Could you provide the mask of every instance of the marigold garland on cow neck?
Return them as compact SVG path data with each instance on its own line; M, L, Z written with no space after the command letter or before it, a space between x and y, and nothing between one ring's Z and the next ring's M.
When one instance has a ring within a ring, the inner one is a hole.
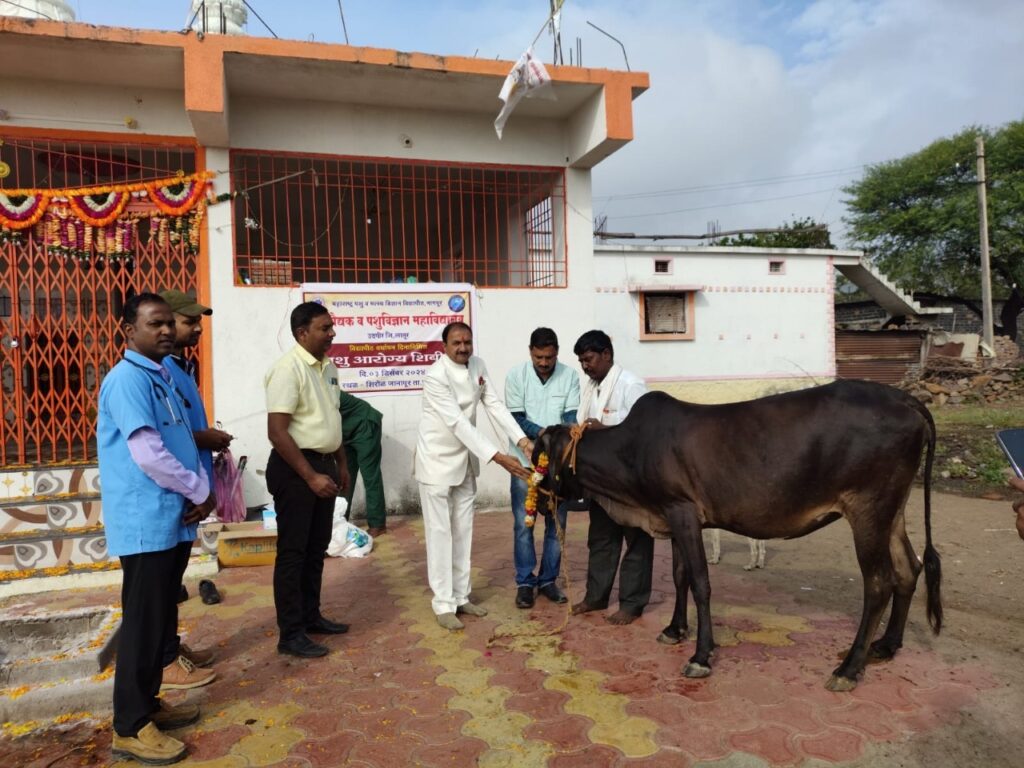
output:
M548 465L549 461L546 453L541 453L538 458L537 463L529 479L527 492L524 506L526 514L524 521L524 525L528 528L532 528L535 523L537 511L538 488L548 473Z

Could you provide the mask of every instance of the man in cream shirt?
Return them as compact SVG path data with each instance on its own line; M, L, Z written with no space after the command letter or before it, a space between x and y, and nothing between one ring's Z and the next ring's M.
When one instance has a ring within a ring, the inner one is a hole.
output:
M469 602L473 508L480 463L492 461L512 474L527 479L531 473L514 457L503 453L476 426L477 404L482 403L495 429L509 438L529 456L533 446L497 395L482 359L473 356L472 329L462 322L446 325L442 332L445 353L428 369L423 382L422 413L414 462L424 520L429 584L434 594L432 606L441 626L450 630L463 629L457 613L484 617L486 609Z
M641 615L650 598L652 583L654 540L647 532L639 528L622 526L615 522L598 503L590 501L589 551L586 596L571 609L576 614L607 608L616 570L619 570L619 610L606 618L611 624L629 624ZM575 344L574 351L587 378L583 384L577 418L580 423L586 423L591 430L620 424L640 397L648 392L643 380L614 363L614 352L610 338L601 330L592 330L582 335ZM620 568L619 560L624 539L627 546Z
M326 655L330 649L310 639L309 634L336 635L347 633L348 625L325 618L320 611L324 556L331 538L335 498L346 490L349 480L339 407L340 394L337 370L327 355L335 335L333 318L325 307L314 302L304 302L291 311L290 326L297 345L272 365L264 379L268 417L268 436L272 446L266 472L267 486L274 500L278 524L273 586L279 633L278 652L308 659Z

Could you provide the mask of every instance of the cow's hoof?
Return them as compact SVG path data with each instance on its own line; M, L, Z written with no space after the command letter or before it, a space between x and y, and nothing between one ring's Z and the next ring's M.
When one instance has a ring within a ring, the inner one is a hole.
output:
M656 641L659 643L669 645L675 645L680 643L689 636L687 629L679 630L672 627L667 627L657 636Z
M748 564L743 567L744 572L745 571L750 571L754 569L755 567L754 565Z
M704 678L709 676L712 671L710 667L694 662L689 662L683 670L684 677L691 678Z
M827 690L834 692L845 692L852 691L857 685L857 680L836 675L832 675L825 686Z
M868 663L879 663L891 660L895 656L898 649L877 641L870 646L868 657Z

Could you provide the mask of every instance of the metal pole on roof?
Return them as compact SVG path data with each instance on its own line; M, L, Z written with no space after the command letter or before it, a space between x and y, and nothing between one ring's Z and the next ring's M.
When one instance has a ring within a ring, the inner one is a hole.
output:
M591 22L587 20L587 24L619 44L623 53L627 71L631 71L629 64L625 46L620 40Z
M988 347L988 354L995 356L994 346L992 295L987 209L984 140L982 136L978 136L976 140L977 178L979 205L980 237L981 270L983 343Z
M344 34L345 38L346 45L350 45L347 30L347 26L345 20L342 4L342 0L338 0L338 7Z

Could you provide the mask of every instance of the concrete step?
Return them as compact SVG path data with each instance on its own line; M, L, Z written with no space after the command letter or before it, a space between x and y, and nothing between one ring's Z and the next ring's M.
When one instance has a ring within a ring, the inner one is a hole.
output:
M48 719L76 712L104 713L110 710L112 695L112 670L109 666L114 653L121 611L113 606L71 610L55 614L48 611L0 620L0 702L0 722L19 722Z
M109 563L103 526L98 467L94 462L30 467L7 467L0 470L0 588L19 580L83 572L87 573L105 570L118 565Z
M98 466L94 463L69 464L7 467L0 468L0 504L11 502L25 502L29 500L49 500L85 494L100 494Z

